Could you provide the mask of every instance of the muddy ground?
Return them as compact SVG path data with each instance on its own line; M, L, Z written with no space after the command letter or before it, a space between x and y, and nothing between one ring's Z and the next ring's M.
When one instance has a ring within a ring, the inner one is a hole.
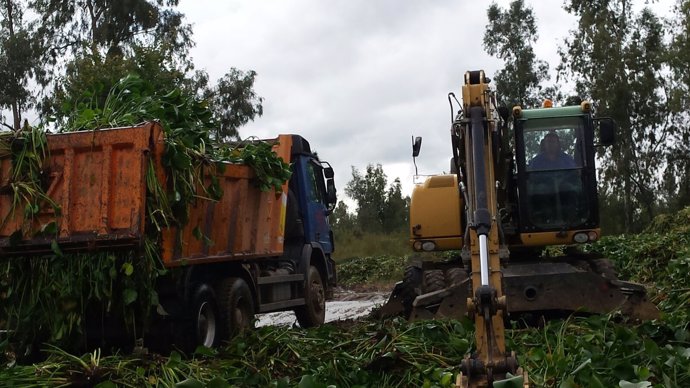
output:
M326 302L326 322L354 319L367 316L374 307L384 304L388 298L392 289L392 284L390 288L386 287L346 289L339 288L334 291L334 299ZM257 315L257 326L278 325L297 325L295 315L291 310L286 312L270 313Z

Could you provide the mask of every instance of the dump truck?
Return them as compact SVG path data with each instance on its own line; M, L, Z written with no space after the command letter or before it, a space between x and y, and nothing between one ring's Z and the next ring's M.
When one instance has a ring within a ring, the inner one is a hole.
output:
M475 322L476 352L462 361L458 387L529 386L528 374L519 368L516 356L505 347L504 322L508 316L539 317L567 313L607 313L618 309L635 318L650 319L660 316L658 309L647 300L643 285L618 280L613 264L608 259L578 248L598 240L601 234L598 206L595 155L597 148L613 145L615 138L615 122L609 118L594 116L592 104L586 100L572 106L555 107L549 100L541 108L527 109L517 105L510 110L497 105L495 93L483 71L466 71L462 91L462 104L451 122L450 173L431 176L413 189L410 207L410 244L415 253L458 252L446 260L418 257L406 268L403 280L397 283L388 302L380 309L383 316L400 314L410 319L471 317ZM421 137L413 140L413 158L420 154ZM452 107L452 92L448 98Z
M327 218L337 201L333 168L313 152L308 141L298 135L280 135L267 141L276 154L291 166L292 176L279 190L262 191L257 183L257 174L251 167L241 164L209 162L215 166L206 170L199 186L199 194L188 206L186 224L161 226L156 247L165 274L156 280L157 300L151 332L161 332L157 325L169 323L178 334L177 339L192 349L199 345L211 347L252 325L254 314L293 310L300 325L306 327L323 324L325 316L325 300L332 296L337 277L333 259L334 237ZM27 227L23 211L14 209L10 185L11 155L2 155L0 162L0 219L6 220L0 229L0 256L21 259L54 255L57 248L67 261L71 254L90 254L103 251L141 255L152 224L147 192L152 175L163 188L171 188L170 171L164 167L165 133L159 122L149 122L131 127L46 135L49 156L44 160L42 185L48 197ZM207 198L200 185L215 181L222 192L219 199ZM99 321L101 332L115 332L122 323L105 317ZM21 230L42 230L47 225L56 225L55 231L48 234L16 233Z

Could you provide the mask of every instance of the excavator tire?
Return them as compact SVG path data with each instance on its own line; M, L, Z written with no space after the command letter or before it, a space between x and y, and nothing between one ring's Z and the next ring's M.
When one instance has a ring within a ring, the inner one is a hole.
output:
M428 293L438 291L444 289L446 286L446 279L443 270L428 270L424 272L424 286L423 293Z
M423 271L418 265L408 265L405 270L402 282L402 287L400 293L401 300L403 305L404 312L404 316L407 317L411 311L413 302L420 293L420 289L423 281Z
M609 280L614 280L612 281L618 280L617 274L615 266L611 260L602 258L594 259L590 260L590 264L592 269L595 273L599 274Z
M446 286L449 287L454 285L459 284L466 280L468 276L466 272L463 268L451 268L447 270L446 269L445 274Z

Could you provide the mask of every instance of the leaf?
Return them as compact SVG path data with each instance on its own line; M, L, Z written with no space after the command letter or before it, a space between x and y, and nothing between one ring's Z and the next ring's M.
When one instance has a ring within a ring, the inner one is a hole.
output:
M40 233L54 235L58 233L58 229L57 224L54 220L50 222L43 225L42 226L40 230Z
M591 357L579 365L578 367L570 374L575 375L581 370L592 363Z
M648 381L644 381L636 383L629 382L622 379L619 383L619 387L622 388L651 388L652 384Z
M217 351L208 347L204 346L198 346L195 350L193 354L198 355L210 357L215 357L218 353Z
M106 382L102 382L96 385L94 388L118 388L117 384L111 381L104 381Z
M318 382L314 376L310 375L304 375L301 379L298 385L298 388L323 388L326 386L325 385Z
M200 380L190 378L185 380L174 385L175 388L204 388L204 385Z
M198 240L202 240L203 236L204 237L199 226L198 226L193 229L193 236Z
M129 288L127 288L123 290L123 301L125 305L128 305L132 303L136 300L138 295L136 290Z
M568 378L561 382L561 383L559 386L559 388L578 388L578 386L575 382L574 380L574 376L570 375Z
M225 380L219 377L215 377L215 378L209 381L206 386L208 388L228 388L232 386Z
M57 241L58 240L52 240L51 243L51 249L56 256L59 257L63 257L63 254L61 250Z
M133 274L134 268L132 264L128 262L124 262L122 266L122 269L126 276L130 276Z
M172 351L169 356L168 362L166 363L167 365L172 367L173 365L181 362L182 358L179 352L175 351Z

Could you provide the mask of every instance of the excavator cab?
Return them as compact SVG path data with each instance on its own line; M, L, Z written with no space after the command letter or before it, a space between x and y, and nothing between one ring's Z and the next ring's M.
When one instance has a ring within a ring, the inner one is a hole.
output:
M522 233L530 233L595 228L599 225L594 160L593 133L591 120L581 112L573 112L581 114L573 116L536 118L531 119L519 118L515 121L517 176L519 194L519 228Z

